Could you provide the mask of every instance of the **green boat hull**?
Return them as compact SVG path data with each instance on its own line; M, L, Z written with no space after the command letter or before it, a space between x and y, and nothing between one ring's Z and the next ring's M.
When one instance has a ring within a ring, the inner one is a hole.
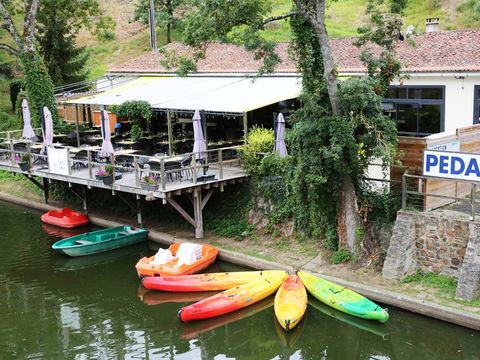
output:
M145 229L134 229L130 226L119 226L121 227L110 228L78 235L58 241L52 245L52 249L59 252L72 257L76 257L90 255L99 253L127 246L145 241L149 231Z
M358 317L371 320L376 320L382 322L386 322L389 317L387 310L382 308L370 300L359 294L353 291L341 286L303 271L299 271L297 274L301 279L307 289L316 299L333 308L348 314Z

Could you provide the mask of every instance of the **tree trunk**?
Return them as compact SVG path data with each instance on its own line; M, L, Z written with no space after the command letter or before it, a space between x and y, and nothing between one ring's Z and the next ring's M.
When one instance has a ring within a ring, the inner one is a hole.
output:
M342 180L342 185L338 204L337 215L337 231L339 238L339 246L348 250L353 254L359 252L361 245L363 232L361 230L364 228L358 212L358 204L355 187L351 177L346 175Z
M326 0L316 0L316 5L314 13L309 8L310 0L294 0L301 14L306 17L314 28L316 32L321 51L324 68L324 78L326 82L333 115L338 116L342 116L337 93L337 88L338 84L335 63L331 46L325 24L325 18ZM339 245L355 254L355 250L356 239L362 226L362 222L358 212L358 205L355 186L353 180L350 176L344 176L342 180L342 184L337 212L337 228L339 239Z
M171 43L171 24L170 21L167 25L166 34L166 40L167 44Z

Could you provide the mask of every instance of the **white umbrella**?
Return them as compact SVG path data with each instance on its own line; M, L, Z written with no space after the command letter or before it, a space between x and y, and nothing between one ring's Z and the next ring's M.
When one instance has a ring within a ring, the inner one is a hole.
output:
M286 146L285 141L285 121L284 117L282 113L279 113L278 117L277 118L277 123L276 136L274 146L274 152L278 152L278 154L282 157L283 157L288 155Z
M113 144L112 146L111 139L111 133L109 120L109 116L106 110L101 110L101 131L103 140L100 154L103 158L109 156L114 153Z
M22 109L24 124L22 137L27 139L31 139L36 138L36 136L31 125L31 116L28 104L28 102L25 98L22 102Z
M43 154L48 146L53 144L53 122L52 115L49 109L45 106L43 109L43 118L44 126L42 126L43 138L43 145L42 154Z
M196 160L202 160L206 159L206 143L203 132L200 113L196 110L192 119L193 122L194 140L193 152Z

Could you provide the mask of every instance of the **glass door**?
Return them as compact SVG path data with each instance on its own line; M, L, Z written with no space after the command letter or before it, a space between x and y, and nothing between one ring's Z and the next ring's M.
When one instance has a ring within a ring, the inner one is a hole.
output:
M478 84L476 87L475 85L474 108L474 119L473 123L476 124L480 123L480 87Z

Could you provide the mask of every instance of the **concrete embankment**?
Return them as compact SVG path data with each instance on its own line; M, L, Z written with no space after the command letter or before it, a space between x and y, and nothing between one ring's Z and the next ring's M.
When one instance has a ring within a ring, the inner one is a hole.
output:
M342 279L329 276L315 270L311 263L297 268L290 266L276 263L254 257L233 251L220 249L219 258L224 261L243 266L259 269L278 269L287 271L291 273L302 268L326 279L332 281L356 291L369 298L375 301L448 322L480 331L480 315L475 314L450 307L441 305L410 296L395 292L388 291L378 287L350 282ZM0 193L0 201L4 201L30 208L42 211L57 209L56 207L46 204L20 198L11 195ZM181 242L185 240L170 235L164 232L150 231L148 239L164 245L168 245L174 242ZM104 227L112 227L121 225L119 223L96 216L90 214L90 219L93 224Z

